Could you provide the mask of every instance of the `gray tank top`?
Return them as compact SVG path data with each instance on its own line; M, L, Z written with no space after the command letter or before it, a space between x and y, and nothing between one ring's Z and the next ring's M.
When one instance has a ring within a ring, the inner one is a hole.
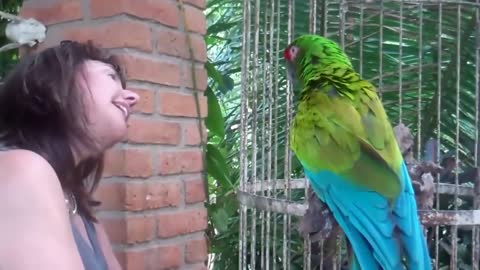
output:
M77 228L71 220L72 229L77 248L82 260L85 270L108 270L108 266L105 259L104 255L101 250L100 245L98 241L97 234L93 223L80 215L85 225L85 227L91 247L88 244ZM10 149L0 143L0 151Z
M91 248L80 233L77 227L71 221L74 236L77 247L84 265L85 270L107 270L108 268L105 258L101 250L98 240L95 228L93 223L80 215L85 225L85 227L91 246Z

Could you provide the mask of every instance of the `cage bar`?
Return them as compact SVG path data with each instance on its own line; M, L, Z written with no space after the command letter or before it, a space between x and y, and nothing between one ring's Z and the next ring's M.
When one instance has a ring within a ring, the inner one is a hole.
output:
M287 82L282 54L284 47L300 34L318 33L335 40L351 58L356 71L376 86L393 126L403 123L410 129L411 145L405 149L405 156L416 188L420 195L429 190L433 193L425 203L418 200L420 217L430 249L434 269L471 267L479 270L480 252L480 182L479 178L480 72L480 1L426 0L333 1L319 0L300 1L290 0L243 0L243 15L240 138L240 183L237 196L240 204L239 269L341 269L346 262L345 238L342 232L332 236L319 236L318 231L304 232L299 228L312 206L308 200L310 188L297 161L290 150L289 132L297 101L293 85ZM428 170L427 162L442 166L415 177L417 170Z

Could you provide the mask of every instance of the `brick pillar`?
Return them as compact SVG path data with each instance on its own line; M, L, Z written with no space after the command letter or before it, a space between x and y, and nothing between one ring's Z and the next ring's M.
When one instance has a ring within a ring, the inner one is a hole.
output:
M203 203L205 199L202 159L194 92L199 91L202 118L206 117L206 100L201 91L206 90L207 76L202 64L206 61L206 47L203 39L206 29L206 21L203 12L206 0L185 0L186 26L182 16L182 9L177 0L140 1L136 0L25 0L20 15L24 17L33 17L47 25L47 40L38 49L58 44L61 39L87 40L91 39L120 56L126 67L128 86L138 92L142 99L131 118L127 139L107 154L105 175L96 195L103 203L98 216L105 226L124 269L206 269L207 247L204 231L207 226L207 212ZM186 41L186 27L190 32L193 48L198 89L193 89L192 63Z

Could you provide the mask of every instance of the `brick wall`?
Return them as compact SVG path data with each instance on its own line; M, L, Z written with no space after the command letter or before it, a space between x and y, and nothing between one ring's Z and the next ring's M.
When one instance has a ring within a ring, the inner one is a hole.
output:
M105 226L124 269L206 269L207 247L204 234L207 224L207 213L203 203L205 198L202 160L194 91L206 90L207 76L202 64L206 61L206 49L203 38L207 25L203 13L206 0L184 0L185 5L183 10L177 0L24 0L20 15L24 17L34 17L48 26L47 39L38 49L57 44L62 39L86 40L92 39L121 57L125 64L129 87L134 89L142 98L131 118L127 140L107 154L105 175L96 196L103 201L99 217ZM185 28L190 31L196 65L197 89L193 89L192 63L186 41ZM200 92L201 116L206 117L206 100ZM182 9L186 14L186 26L183 21Z

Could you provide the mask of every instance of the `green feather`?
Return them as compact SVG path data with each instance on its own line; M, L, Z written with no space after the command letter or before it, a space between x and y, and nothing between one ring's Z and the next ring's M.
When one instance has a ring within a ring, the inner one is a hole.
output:
M397 145L393 131L374 86L360 77L354 70L349 59L336 43L320 36L307 35L297 39L290 45L295 46L300 50L291 64L302 92L300 100L290 133L292 149L305 167L313 172L321 170L330 170L347 178L356 184L377 192L390 199L394 199L399 194L401 187L399 176L402 157Z

